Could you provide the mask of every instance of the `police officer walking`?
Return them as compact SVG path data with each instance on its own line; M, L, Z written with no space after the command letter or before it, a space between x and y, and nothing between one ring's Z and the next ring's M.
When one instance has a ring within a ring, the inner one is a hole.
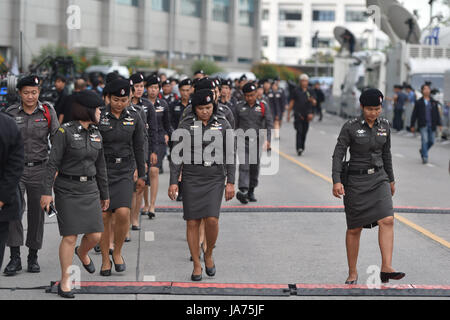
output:
M227 131L232 129L226 118L217 114L217 107L213 103L213 92L207 89L196 92L192 98L192 105L195 113L184 118L180 124L179 129L189 133L190 139L175 143L174 152L179 143L183 146L182 154L172 153L170 185L168 193L171 200L175 200L178 192L178 179L182 169L184 190L183 199L184 220L187 224L187 238L194 266L194 270L191 277L191 281L201 281L203 271L199 256L200 226L201 222L205 221L207 247L204 257L205 267L207 275L213 277L216 273L216 267L213 260L213 252L219 231L219 219L222 200L225 192L226 201L230 201L234 196L235 191L234 184L235 174L234 135L227 135ZM220 134L223 144L215 149L211 159L204 158L204 151L213 141L202 141L207 132ZM199 134L202 142L198 147L194 142ZM187 152L191 156L191 162L185 162ZM213 159L223 159L216 162ZM196 155L200 155L199 160Z
M239 78L238 85L235 89L232 95L235 100L239 103L244 101L245 99L243 91L243 87L248 83L248 79L246 75L244 74Z
M111 276L112 263L109 258L110 237L112 216L115 216L114 235L114 243L113 260L116 272L124 272L127 266L121 254L123 245L130 225L130 212L132 204L132 195L135 181L137 183L136 188L139 192L145 185L144 132L145 126L138 113L129 110L130 102L130 80L115 80L109 84L108 93L110 104L101 113L99 128L102 136L108 176L110 199L110 207L103 213L104 231L100 242L103 262L101 276ZM137 179L132 178L137 167Z
M39 201L42 194L42 182L45 171L45 165L48 159L49 135L51 140L59 127L58 117L54 109L50 104L39 102L40 88L39 89L40 79L36 76L31 75L20 80L17 85L21 102L8 108L6 112L14 118L21 132L25 148L25 168L20 185L22 195L27 194L27 219L28 223L26 245L29 249L27 272L40 273L40 267L38 263L38 250L42 249L45 217ZM9 236L7 245L11 248L11 259L4 272L7 276L11 276L22 270L20 248L23 244L24 238L22 220L10 221L9 230Z
M405 273L397 272L392 268L392 259L394 240L394 214L392 197L395 193L395 181L392 162L391 147L391 131L389 121L379 118L382 111L383 95L378 89L368 89L362 93L360 100L363 116L349 121L342 128L333 156L333 195L338 198L344 197L344 201L348 228L346 239L349 273L346 284L356 284L358 279L357 264L361 233L364 228L373 228L379 225L379 243L381 251L382 263L380 278L383 283L387 283L390 279L399 280L405 277ZM350 148L350 162L343 162L346 157L348 148Z
M271 131L273 128L273 123L272 112L269 106L262 102L257 100L256 95L256 85L249 83L244 86L243 90L245 101L239 104L237 108L236 129L243 129L237 133L238 143L238 147L243 134L245 139L245 151L243 155L239 150L240 167L239 165L239 191L236 196L239 201L243 204L248 204L248 202L257 202L254 192L259 183L260 161L262 150L269 150L271 145ZM251 129L257 130L254 137L244 135ZM262 128L267 130L267 141L263 141L264 137L261 133ZM251 152L255 146L257 150L256 159L252 159Z
M296 149L299 156L301 156L305 149L305 145L310 122L313 120L314 114L313 108L317 105L317 101L315 97L314 92L308 89L309 77L304 73L300 78L300 88L294 88L288 110L288 122L290 122L291 112L294 111L294 125L297 132L296 145Z
M60 245L60 259L62 278L58 286L58 294L64 298L74 298L71 288L70 271L74 253L78 256L84 267L91 274L95 273L95 267L88 253L100 240L104 228L101 213L109 208L109 198L107 174L101 135L97 125L100 118L100 108L103 104L102 99L94 91L83 91L75 95L72 107L72 121L63 125L55 135L44 181L44 193L41 199L41 207L48 211L53 201L52 192L53 184L55 191L55 202L60 233L63 238ZM79 234L84 234L81 245L75 248ZM58 175L55 181L55 175L58 171Z
M5 248L8 237L10 221L16 221L21 219L22 213L22 199L19 184L24 168L24 144L19 129L14 120L4 113L0 112L0 269L3 261Z
M222 104L227 105L233 113L235 119L236 117L236 110L237 102L232 96L232 94L233 84L231 79L224 79L221 81L220 92L220 98L219 102Z

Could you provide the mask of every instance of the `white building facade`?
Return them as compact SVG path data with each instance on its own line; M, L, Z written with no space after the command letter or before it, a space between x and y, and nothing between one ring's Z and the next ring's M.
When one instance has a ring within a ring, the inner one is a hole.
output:
M304 64L318 51L327 54L335 55L340 45L335 39L333 31L336 26L342 26L350 30L365 49L382 49L389 43L387 38L376 26L373 21L365 16L366 0L277 0L263 0L262 9L262 24L261 28L262 38L262 56L270 62L295 66ZM318 40L318 48L313 47L313 39L317 33Z

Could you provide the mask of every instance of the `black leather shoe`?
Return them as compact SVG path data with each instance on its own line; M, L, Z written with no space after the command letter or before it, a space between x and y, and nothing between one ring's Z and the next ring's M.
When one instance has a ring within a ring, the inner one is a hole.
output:
M196 275L192 274L191 279L191 280L195 282L198 282L202 281L203 277L202 279L202 274L198 275ZM202 272L203 274L203 270L202 268Z
M147 211L141 211L141 215L144 216L148 216L149 212Z
M240 191L236 194L236 198L243 204L248 204L249 202L248 198L248 194L246 193L244 193Z
M58 287L58 295L63 298L68 299L74 299L75 297L75 296L72 291L68 292L66 292L62 291L61 285L59 282Z
M206 265L206 259L204 260L205 264L205 270L206 274L210 277L214 277L216 274L216 268L215 264L212 268L208 268Z
M28 258L28 263L27 272L32 273L40 273L40 267L38 263L37 257L30 257L32 258Z
M142 229L140 227L136 226L132 226L132 231L139 231Z
M125 242L124 240L125 243L130 243L132 241L131 238L127 238L129 237L125 238Z
M114 256L113 258L112 257L113 261L113 262L115 266L115 271L119 273L125 272L126 270L126 264L124 259L122 256L122 259L124 263L122 264L116 264L114 260Z
M13 257L10 261L8 265L6 267L4 271L4 274L8 276L13 276L17 274L15 273L22 271L22 268L21 261L20 257Z
M248 198L249 202L257 202L257 198L256 200L254 193L253 192L249 192L248 194Z
M346 280L345 285L357 285L358 281L358 277L356 280L351 281L347 281Z
M182 202L183 200L183 196L180 194L179 194L176 200L178 202Z
M94 274L96 270L95 271L95 266L91 258L88 256L90 260L90 263L87 265L83 264L79 255L78 252L79 247L76 247L75 249L75 253L80 260L82 262L83 266L88 273L93 274Z
M149 212L148 215L149 219L151 220L156 217L155 213L153 212Z
M401 272L387 273L381 272L380 274L380 278L382 283L389 283L389 280L399 280L403 279L406 275L406 274Z
M110 260L111 268L107 270L102 270L100 271L100 275L104 277L108 277L111 276L112 272L112 266L113 264Z

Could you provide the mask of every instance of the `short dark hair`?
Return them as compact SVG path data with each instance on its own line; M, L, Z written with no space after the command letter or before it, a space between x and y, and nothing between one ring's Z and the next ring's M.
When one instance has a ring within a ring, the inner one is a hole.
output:
M431 90L431 85L427 83L426 83L422 85L421 88L421 92L423 92L424 88L427 87Z
M91 121L95 123L97 122L95 115L96 109L91 108L87 108L75 102L74 102L71 107L72 109L71 113L72 117L72 121Z
M67 81L65 76L61 74L58 74L55 79L55 82L59 80L63 82L63 83L67 83L65 82Z
M74 88L75 90L84 91L86 88L87 87L86 82L84 79L80 78L76 80L74 84Z

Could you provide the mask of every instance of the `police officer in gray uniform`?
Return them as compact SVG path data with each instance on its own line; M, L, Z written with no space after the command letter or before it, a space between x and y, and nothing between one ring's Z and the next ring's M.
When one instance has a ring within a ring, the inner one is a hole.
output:
M213 94L210 89L197 91L192 98L192 102L195 112L182 120L179 129L189 133L190 140L183 136L181 141L176 142L172 156L169 196L172 200L176 199L178 191L178 179L182 169L183 173L183 202L184 218L187 224L187 235L189 247L193 258L194 268L191 281L202 281L202 266L199 258L200 224L205 220L207 248L205 254L205 263L206 273L210 276L215 276L216 268L212 257L219 230L219 218L222 201L225 193L226 201L230 201L234 196L235 191L234 184L235 176L234 135L227 134L227 130L233 130L226 118L217 114L217 108L213 103ZM201 139L208 133L215 137L213 141L217 142L215 132L222 138L223 144L217 147L211 155L213 159L204 158L205 150L214 142ZM202 142L198 147L195 142L199 134ZM179 143L183 148L182 153L176 154ZM185 152L189 152L191 162L187 162ZM217 163L214 159L220 159Z
M391 147L391 131L389 121L380 117L382 111L383 95L378 89L368 89L362 93L360 100L363 116L349 121L342 128L333 156L333 193L335 197L340 198L344 195L344 201L348 228L346 240L349 269L349 276L345 284L356 284L358 279L357 264L360 237L363 228L371 228L379 226L379 242L382 256L381 281L386 284L390 279L401 280L406 274L396 271L392 267L392 260L394 233L394 214L392 197L395 193L395 181L392 162ZM346 157L348 148L350 148L350 162L343 161Z
M243 87L244 96L246 101L239 104L237 108L236 129L243 129L243 133L250 129L256 129L256 137L245 137L245 150L244 154L238 150L240 160L239 173L239 191L236 196L239 201L243 204L248 204L248 202L257 202L254 193L255 189L258 185L259 180L260 162L260 157L263 149L270 150L271 140L271 131L273 128L273 122L272 113L269 106L265 103L257 100L256 85L252 83L248 83ZM257 147L256 163L249 163L252 159L249 155L254 143ZM263 138L260 129L267 129L267 140L263 147ZM242 132L237 134L238 142L239 143Z
M62 278L58 287L58 294L65 298L74 298L73 294L70 289L70 274L69 269L72 263L74 253L78 256L86 270L90 273L95 273L95 266L87 253L99 242L104 228L102 218L102 211L109 208L109 198L107 174L101 135L97 125L100 118L100 108L103 104L103 100L94 91L84 91L75 94L72 106L72 121L65 124L61 127L55 136L43 185L44 192L41 201L41 206L48 211L53 200L52 193L53 184L55 193L55 202L60 233L63 238L60 247L60 259ZM80 247L76 247L77 239L80 234L84 234ZM58 174L55 181L55 175L58 171Z
M105 230L100 241L103 261L101 276L111 276L112 263L109 259L109 246L112 216L115 215L114 243L113 260L116 272L122 272L126 271L126 265L121 253L122 249L130 224L130 213L132 202L132 195L134 187L134 173L137 167L137 191L145 187L144 130L145 126L138 113L130 111L130 80L115 80L109 84L108 94L110 103L102 112L100 120L99 127L103 140L104 150L107 167L110 198L110 205L107 211L103 213L103 218Z
M59 127L58 117L54 109L50 104L39 102L40 87L39 89L40 79L36 76L31 75L20 80L17 86L22 102L10 107L5 111L14 118L21 132L25 147L25 168L20 185L22 194L27 193L27 218L28 224L26 245L29 249L27 272L34 273L40 273L40 268L38 261L38 250L42 249L45 217L40 205L40 199L42 192L42 180L45 173L45 165L48 159L49 135L51 140ZM20 254L20 248L23 244L24 238L22 220L10 222L8 245L11 249L11 260L4 271L6 275L13 275L22 270Z

